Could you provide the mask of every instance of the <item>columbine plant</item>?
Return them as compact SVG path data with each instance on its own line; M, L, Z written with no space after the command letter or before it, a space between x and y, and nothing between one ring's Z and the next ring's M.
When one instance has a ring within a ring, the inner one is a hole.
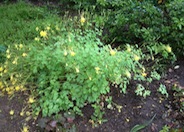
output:
M28 100L28 101L33 107L37 116L41 111L43 116L50 116L59 113L61 110L66 111L73 111L78 114L82 114L81 108L90 103L95 108L94 118L96 119L100 118L99 124L102 120L102 114L98 113L101 108L100 104L102 95L105 95L110 92L110 85L112 84L120 87L120 92L126 93L127 85L131 79L142 80L146 80L147 73L140 61L144 56L140 49L127 45L125 50L121 51L114 49L109 45L104 46L103 44L97 36L101 36L101 32L92 30L89 28L90 24L85 18L81 17L76 23L80 24L79 28L68 28L67 23L64 22L60 24L58 23L54 25L47 24L45 27L35 27L35 31L37 32L37 36L35 36L34 42L27 46L23 44L19 44L9 47L5 54L7 59L0 72L2 73L1 78L3 78L3 82L1 82L1 87L3 87L4 91L11 93L9 86L13 90L23 90L26 86L32 93ZM148 90L143 90L143 93L137 94L145 97L150 94ZM88 27L86 30L85 26Z
M81 113L80 108L84 107L85 104L98 103L101 95L106 94L110 91L110 82L121 86L122 91L126 92L126 88L127 84L131 78L131 73L136 73L138 68L140 68L140 65L138 61L141 56L140 50L136 50L132 48L131 51L125 51L121 52L111 48L111 46L104 46L96 36L99 33L89 30L86 31L80 31L78 35L75 31L72 31L63 33L63 36L57 37L58 41L54 44L46 45L42 43L37 44L32 46L28 56L26 59L29 66L30 64L30 71L32 74L32 81L36 81L37 87L37 91L39 99L39 109L37 110L42 110L43 116L49 116L62 110L69 111L67 110L73 109L76 113Z

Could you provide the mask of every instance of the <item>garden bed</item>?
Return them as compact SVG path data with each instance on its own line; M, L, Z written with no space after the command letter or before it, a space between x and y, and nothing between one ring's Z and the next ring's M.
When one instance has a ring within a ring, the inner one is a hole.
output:
M110 110L106 108L105 111L104 119L107 119L107 121L100 125L92 128L92 122L90 122L90 118L93 113L93 109L89 106L84 107L82 111L83 111L84 115L83 117L77 116L72 125L74 124L78 132L85 132L87 131L92 132L96 131L117 132L123 131L128 132L137 124L143 124L148 121L156 114L154 119L151 124L141 131L148 131L157 132L161 130L163 126L167 125L172 128L181 130L177 132L181 132L184 125L184 116L182 112L180 112L180 106L177 105L182 98L177 100L173 98L174 91L173 93L172 87L176 84L178 84L179 88L183 89L183 85L184 79L183 80L184 72L184 61L180 60L170 67L164 77L159 81L153 82L151 86L152 92L151 96L150 96L145 99L141 98L143 97L136 96L132 89L136 88L133 82L130 85L126 94L119 93L119 88L111 87L110 95L112 95L114 102L123 107L119 112L117 108ZM25 93L18 93L11 99L8 98L8 96L2 96L0 99L0 125L1 131L10 131L8 132L20 131L25 126L29 127L30 132L37 132L41 130L37 125L38 122L32 119L27 122L26 119L29 116L20 116L20 112L26 103ZM165 84L168 87L169 97L167 98L155 91L159 86L160 82ZM14 109L14 114L11 116L9 112ZM174 69L175 65L180 67L178 69Z

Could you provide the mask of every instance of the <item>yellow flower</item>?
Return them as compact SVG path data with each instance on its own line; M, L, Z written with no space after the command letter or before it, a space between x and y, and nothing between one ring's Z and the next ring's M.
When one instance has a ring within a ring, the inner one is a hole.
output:
M90 78L89 76L89 80L92 80L91 76Z
M26 113L27 116L30 116L31 114L28 110Z
M9 95L11 95L15 92L11 91L8 91L7 94Z
M5 68L4 73L7 73L7 70Z
M161 4L163 1L164 0L158 0L158 4Z
M131 50L130 46L127 46L127 51L130 52L131 52Z
M110 53L113 57L116 53L116 51L112 50L110 50Z
M85 19L82 15L80 20L81 24L85 23L86 20Z
M17 50L19 49L17 44L14 45Z
M37 37L34 38L35 41L39 41L40 39Z
M28 101L28 103L34 103L35 102L34 98L30 97Z
M48 27L46 27L47 30L51 30L50 29L49 25Z
M145 68L143 66L142 68L143 72L145 72Z
M142 75L144 77L148 76L147 75L147 73L143 72Z
M136 55L134 55L134 59L135 61L139 61L140 59L140 57Z
M23 126L23 128L21 132L29 132L29 128L27 126Z
M171 51L172 53L172 50L170 46L168 45L164 48L166 48L166 51L170 53Z
M3 70L3 67L0 67L0 72L4 71Z
M20 86L16 86L15 89L17 91L21 90L20 89Z
M64 51L64 56L67 56L68 53L66 52L68 51Z
M23 48L23 44L20 44L19 47L20 49Z
M15 60L11 63L13 64L17 64L17 60Z
M96 72L98 75L100 68L99 67L95 67Z
M36 31L40 30L38 29L40 28L36 27Z
M72 51L70 52L71 56L75 56L75 52Z
M8 50L7 48L6 53L10 53L9 48Z
M47 37L47 32L45 31L41 31L40 34L41 37Z
M10 110L9 114L12 115L14 115L14 110Z
M25 53L23 53L22 56L25 57L28 55Z
M11 90L9 89L11 88L7 87L6 90L8 92Z
M3 84L4 83L0 81L0 89L4 87Z
M131 75L129 71L126 71L125 74L128 78L131 78Z
M20 116L24 116L24 112L22 110L20 113Z
M10 54L7 54L6 58L7 57L8 60L11 56Z
M79 73L80 72L78 67L77 69L76 67L76 73Z

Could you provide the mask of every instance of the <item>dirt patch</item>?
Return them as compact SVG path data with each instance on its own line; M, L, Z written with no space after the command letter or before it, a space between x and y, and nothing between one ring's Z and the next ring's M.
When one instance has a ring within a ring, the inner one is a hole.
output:
M20 112L26 107L25 103L26 99L26 96L21 93L19 93L14 96L14 97L10 99L7 95L0 97L0 132L20 132L23 128L23 126L28 126L29 130L32 132L34 132L36 129L36 125L34 121L32 120L26 120L28 119L26 114L26 110L23 116L20 115ZM14 112L10 114L10 111Z

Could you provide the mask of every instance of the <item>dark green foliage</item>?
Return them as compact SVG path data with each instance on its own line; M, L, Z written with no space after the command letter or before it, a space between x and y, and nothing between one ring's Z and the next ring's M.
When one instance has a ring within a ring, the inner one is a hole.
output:
M164 36L162 36L162 41L165 43L169 43L174 50L176 55L184 55L184 22L184 0L175 0L166 5L166 12L167 21L167 25L165 25L163 33L164 33Z
M6 47L2 45L0 45L0 63L4 62L5 60L5 55Z

